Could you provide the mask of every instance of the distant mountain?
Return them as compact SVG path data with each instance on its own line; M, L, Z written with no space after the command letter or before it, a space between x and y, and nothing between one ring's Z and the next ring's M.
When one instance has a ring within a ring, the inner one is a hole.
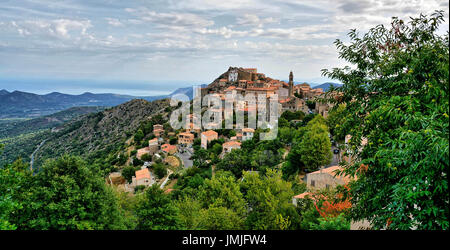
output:
M180 88L168 95L167 97L170 97L179 94L183 94L187 96L192 100L193 98L193 87L186 87L184 88ZM203 84L199 86L202 88L204 88L208 86L207 84Z
M317 86L313 87L313 89L322 88L324 92L325 91L328 91L330 88L330 86L334 86L336 88L342 86L343 84L328 82L321 84Z
M192 87L188 87L184 88L181 88L168 95L154 96L136 96L112 94L95 94L87 92L80 95L73 95L56 92L44 95L41 95L19 91L9 92L5 90L0 90L0 119L11 118L34 118L52 114L72 107L87 106L100 106L109 107L116 106L134 99L143 99L147 101L152 101L167 98L177 94L184 94L192 99L193 93Z
M94 158L104 158L107 153L118 150L136 131L142 122L146 121L151 116L159 112L164 113L169 104L168 99L158 100L150 102L140 99L135 99L117 106L113 107L97 113L92 113L78 118L64 124L45 139L48 139L36 155L36 166L39 166L46 159L56 157L66 153Z
M104 107L94 107L87 106L83 107L73 107L66 110L62 111L49 115L37 118L25 120L24 119L18 120L5 120L0 128L0 139L6 138L10 138L22 134L26 134L36 132L45 129L53 128L71 120L79 116L87 114L101 111L105 109Z

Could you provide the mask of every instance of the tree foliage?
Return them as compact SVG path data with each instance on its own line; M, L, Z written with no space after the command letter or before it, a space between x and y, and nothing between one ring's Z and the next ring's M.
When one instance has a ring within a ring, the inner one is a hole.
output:
M110 187L106 186L104 178L95 172L95 169L89 168L84 161L79 158L70 156L64 156L55 160L50 160L45 163L36 176L33 177L32 186L28 191L30 194L19 219L19 225L24 229L56 229L60 230L75 229L125 229L123 223L121 214L118 206L117 199Z
M141 198L136 206L135 211L138 221L136 229L141 230L173 230L178 229L179 222L177 216L177 211L169 196L166 195L157 185L153 185L145 191Z
M352 217L357 220L368 219L374 228L386 228L389 220L389 229L449 229L449 193L448 188L449 152L449 35L438 35L438 28L444 17L443 12L436 12L430 16L421 15L406 22L394 17L389 28L379 24L361 37L354 29L349 34L351 42L347 45L337 39L336 44L340 57L353 64L354 68L338 68L323 71L324 75L341 81L345 84L328 96L330 102L347 105L343 114L341 137L349 133L352 137L349 148L354 160L345 170L350 176L357 175L359 179L352 184L350 194L353 202ZM368 142L367 146L361 147L361 138L366 138ZM361 169L362 164L367 167Z

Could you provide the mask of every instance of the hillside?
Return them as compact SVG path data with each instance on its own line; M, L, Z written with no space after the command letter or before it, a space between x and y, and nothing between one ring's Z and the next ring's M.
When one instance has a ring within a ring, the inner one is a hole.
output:
M143 121L147 120L151 116L167 108L169 103L168 99L159 100L151 102L139 99L136 99L120 105L100 112L87 115L74 120L65 124L56 132L51 135L36 155L36 166L39 166L45 159L59 156L65 153L93 158L105 158L108 153L115 151L121 148L125 141L133 134Z
M186 94L191 100L193 97L193 87L186 87L184 88L180 88L168 95L152 96L136 96L112 94L95 94L87 92L80 95L73 95L56 92L44 95L40 95L26 92L18 91L9 92L5 90L0 90L0 119L13 118L34 118L52 114L72 107L87 106L100 106L109 107L116 106L134 99L141 99L151 101L168 98L176 94Z
M331 86L334 86L336 88L342 86L342 84L329 82L328 82L321 84L314 87L313 88L313 89L322 88L325 92L329 90Z
M45 95L41 95L18 91L11 92L3 91L0 100L0 119L9 118L33 118L51 114L60 111L73 107L82 106L115 106L134 99L139 98L144 99L149 101L164 98L166 96L142 97L138 97L125 95L109 94L100 94L86 93L79 95L72 95L55 92Z
M18 135L23 134L39 131L39 130L52 128L58 126L79 116L82 115L95 112L98 112L104 109L103 107L76 107L70 108L66 110L42 117L26 120L13 120L9 122L5 119L0 129L0 139L9 137L13 137Z

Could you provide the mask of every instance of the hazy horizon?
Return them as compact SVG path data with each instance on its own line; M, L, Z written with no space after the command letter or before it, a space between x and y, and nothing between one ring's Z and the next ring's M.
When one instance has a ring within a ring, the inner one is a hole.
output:
M428 15L437 10L445 10L445 21L440 32L448 32L448 1L440 0L421 1L381 0L377 1L363 0L356 1L348 0L333 1L329 0L276 0L272 1L254 0L205 1L199 0L168 1L156 0L148 2L133 0L112 2L108 0L89 1L85 0L65 0L56 2L49 0L25 0L19 1L5 0L0 10L0 89L10 89L25 90L43 93L56 91L69 93L90 92L111 92L121 94L146 95L156 95L194 84L208 84L231 66L255 68L273 78L283 80L288 78L289 71L294 71L294 80L318 83L333 81L320 75L322 70L347 65L340 58L333 43L337 38L348 42L347 33L352 29L357 29L361 34L378 24L389 25L393 15L406 20L410 17L417 17L422 13Z
M0 90L7 90L8 92L19 91L32 93L42 95L54 92L58 92L66 94L77 95L88 92L96 94L105 94L105 93L126 95L139 96L150 96L167 95L180 88L182 88L211 83L214 79L208 82L203 82L199 81L193 82L169 81L134 81L104 80L74 79L69 80L59 79L26 79L22 78L18 79L10 78L0 78ZM296 83L305 82L309 83L313 87L327 82L340 83L337 81L330 81L316 82L297 80L294 79ZM287 79L279 79L283 81Z

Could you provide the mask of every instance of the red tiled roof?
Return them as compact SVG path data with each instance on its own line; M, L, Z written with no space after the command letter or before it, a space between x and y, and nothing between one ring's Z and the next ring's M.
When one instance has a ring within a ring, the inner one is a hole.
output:
M235 86L231 86L226 89L224 90L227 91L231 91L236 88Z
M277 89L277 87L267 87L263 88L253 87L251 88L247 88L247 91L272 91Z
M254 130L253 128L244 128L243 127L242 132L252 132L253 134Z
M228 141L230 142L225 142L223 145L224 148L235 147L240 147L241 145L241 143L234 141Z
M343 174L339 175L337 175L336 171L338 170L340 171L344 169L340 166L333 166L323 169L310 173L311 174L325 173L329 174L346 182L348 182L350 181L350 177Z
M144 169L142 169L135 172L136 180L145 179L150 179L151 177L149 170L146 168Z
M176 150L176 146L175 145L167 144L163 144L161 147L161 149L165 152L169 152L174 151Z
M218 136L218 133L212 130L207 130L209 131L202 132L202 135L204 135L208 137Z

